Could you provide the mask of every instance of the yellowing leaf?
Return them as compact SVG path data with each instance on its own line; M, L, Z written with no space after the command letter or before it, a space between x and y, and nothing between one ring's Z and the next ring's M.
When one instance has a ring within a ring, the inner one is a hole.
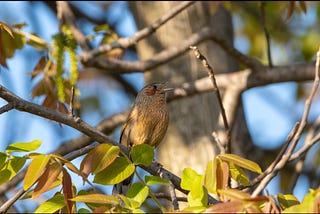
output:
M50 156L48 155L36 155L30 164L27 170L24 180L23 186L24 190L26 190L30 188L38 179L42 174L50 159Z
M41 140L33 140L35 141L27 142L21 142L10 144L6 149L6 151L10 153L13 152L26 152L33 151L39 148L41 144Z
M246 186L250 185L249 179L248 178L244 171L244 170L241 169L241 168L237 166L232 163L230 163L229 166L230 176L236 181L242 185Z
M206 172L205 170L204 184L207 189L210 193L216 194L217 186L216 174L217 164L216 159L212 159L214 160L209 161L207 165Z
M94 182L97 183L106 185L110 185L118 183L124 180L130 176L134 171L136 167L125 158L123 157L118 157L115 161L104 170L96 174L94 178Z
M221 196L222 195L230 199L237 200L250 200L250 194L247 193L240 190L234 189L222 189L218 190L218 192Z
M291 206L296 205L301 203L299 201L294 195L290 194L286 194L284 195L280 193L278 193L277 196L281 209L283 209L283 210Z
M311 189L308 191L311 191L307 194L305 196L301 203L302 204L299 204L291 206L283 211L283 213L319 213L320 211L319 203L320 193L320 187L315 190Z
M41 194L49 190L51 187L54 181L56 181L57 177L60 175L62 168L62 167L59 163L55 162L47 167L42 175L41 177L40 175L39 181L36 186L32 195L32 197L33 199L38 197Z
M113 196L109 196L102 194L90 194L86 195L79 195L69 200L73 201L82 202L90 203L107 204L117 205L120 203L118 198L117 200L117 198Z
M63 193L66 203L68 212L71 213L73 213L73 207L74 203L69 199L73 198L72 187L71 177L70 176L66 169L63 169L63 179L62 183Z
M233 154L219 154L218 156L221 160L232 163L235 165L236 165L254 172L261 174L262 172L261 167L260 169L259 165L252 161L241 157Z
M85 174L87 174L91 171L95 174L103 170L109 166L116 158L118 155L120 151L119 147L110 145L111 144L101 144L89 152L83 160L81 164L81 166L80 170L83 171L83 169L86 169Z

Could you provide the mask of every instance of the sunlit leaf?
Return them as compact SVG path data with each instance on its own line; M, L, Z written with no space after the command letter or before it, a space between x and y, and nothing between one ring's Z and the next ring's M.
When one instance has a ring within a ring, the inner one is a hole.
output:
M1 170L0 171L0 185L10 180L11 175L11 171L6 168L5 168Z
M7 159L8 159L7 154L3 153L5 152L0 152L0 170L5 166Z
M34 158L31 162L28 168L24 179L23 186L24 190L26 190L30 188L38 179L42 174L50 159L50 156L48 155L38 155L34 157Z
M204 180L204 184L207 189L210 193L216 194L217 186L216 171L217 167L217 163L216 159L212 159L214 160L209 161L206 168Z
M103 31L109 31L110 29L109 25L105 24L101 25L99 25L94 27L94 31L96 32Z
M136 208L140 207L143 202L145 201L148 196L149 188L141 183L135 183L131 185L128 191L126 196L131 199L137 202L133 207Z
M183 212L190 213L203 213L206 209L206 207L204 206L197 206L189 207L189 206L185 208L181 211Z
M218 156L221 160L232 163L235 165L236 165L254 172L261 174L262 172L261 167L260 169L259 165L252 161L241 157L233 154L219 154Z
M131 151L131 157L134 163L134 164L139 165L139 164L146 165L146 166L150 165L152 161L154 158L154 147L151 146L147 144L141 144L139 145L133 146L132 150Z
M123 157L119 157L110 165L104 170L96 174L94 178L94 182L97 183L106 185L110 185L118 183L124 180L130 176L134 172L135 168L136 167L125 158Z
M110 196L102 194L89 194L85 195L79 195L69 200L73 201L82 202L90 203L105 204L110 204L117 205L120 203L118 199L116 197L112 196Z
M110 145L111 144L101 144L89 152L83 160L81 164L80 170L83 171L83 169L86 169L85 174L87 174L91 171L95 174L103 170L109 166L116 158L118 155L120 151L119 147Z
M54 213L62 208L66 205L65 202L63 194L59 193L56 193L53 197L41 204L34 212L37 213Z
M202 178L204 178L200 175L194 170L190 168L185 168L182 173L181 180L181 187L186 190L193 190L191 189L195 187L193 186L200 186L198 185L202 184Z
M238 213L243 212L245 204L243 202L235 200L236 201L229 201L221 203L218 203L213 205L209 207L205 210L205 213Z
M303 200L302 200L301 204L294 205L284 210L283 209L283 213L319 213L320 211L319 203L320 193L320 187L315 190L311 189L310 189L308 194L305 195Z
M240 190L234 189L220 189L219 188L218 193L230 199L239 200L246 200L250 199L250 194L247 193Z
M60 175L62 168L62 166L58 163L56 162L47 166L43 174L40 176L39 181L36 186L32 195L32 197L33 199L38 197L41 194L47 191L51 188L54 181L56 181L57 177Z
M168 185L169 183L170 182L158 176L145 176L145 180L147 185Z
M230 163L229 166L230 176L236 181L242 185L246 186L250 185L249 179L248 178L245 172L241 168L237 166L232 163Z
M207 206L208 200L208 195L206 189L201 185L202 186L194 187L193 187L191 191L188 194L187 199L190 207L203 207Z
M279 204L282 210L283 210L294 205L300 204L299 200L293 195L291 194L286 194L284 195L280 193L278 193L277 196L276 196L279 202Z
M21 157L13 156L13 158L12 156L8 162L7 168L11 173L10 177L9 179L13 178L19 171L24 165L26 161L26 157Z
M10 153L13 152L28 152L33 151L39 148L42 142L40 141L42 140L34 140L30 142L21 142L10 144L6 149L6 151Z

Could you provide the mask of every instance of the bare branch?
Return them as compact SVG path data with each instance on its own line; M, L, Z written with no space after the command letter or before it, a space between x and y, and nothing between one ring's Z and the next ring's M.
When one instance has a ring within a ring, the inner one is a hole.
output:
M215 93L218 100L219 105L221 110L221 114L223 119L225 130L227 134L227 141L225 145L224 144L225 152L227 153L231 153L231 135L230 130L225 112L222 101L220 93L218 86L216 82L215 76L212 68L205 57L205 56L202 55L196 46L190 46L190 49L192 49L197 59L199 59L203 65L207 70L209 78L211 81L213 85L213 89Z
M24 100L11 92L1 85L0 86L0 97L13 105L15 109L21 111L26 112L58 122L69 126L74 128L78 130L100 143L109 143L116 146L119 146L121 150L124 154L128 155L128 151L126 147L111 139L105 135L101 132L92 127L80 119L75 120L73 117L59 112ZM144 169L151 174L156 175L160 175L160 173L164 173L168 175L175 188L182 192L187 194L188 192L180 187L181 179L177 176L162 167L159 167L159 163L154 162L149 166L139 166ZM210 202L214 203L217 201L210 196L208 196Z
M310 94L305 103L305 109L299 126L298 129L293 138L289 148L287 152L282 156L282 158L275 167L273 171L264 178L254 191L250 197L254 197L261 193L261 192L265 187L271 180L272 178L276 176L277 172L283 168L288 162L296 146L298 141L300 138L304 128L306 126L309 113L311 107L312 101L317 91L319 82L319 76L320 56L320 47L317 53L317 58L315 68L315 72L313 86Z
M268 30L266 26L265 15L265 4L266 4L265 2L261 2L260 8L261 16L261 24L263 28L266 39L267 45L267 55L268 57L269 67L273 67L272 59L271 55L271 51L270 36Z
M207 40L213 40L235 59L240 63L246 65L256 71L265 69L260 62L243 54L229 44L225 39L215 35L213 31L208 27L204 27L196 33L192 34L189 38L182 42L178 45L164 50L149 59L140 61L127 61L97 57L85 62L81 61L87 66L91 66L99 68L104 70L109 73L116 73L120 74L125 73L144 72L172 60L186 52L190 46L196 45Z
M9 103L4 106L0 108L0 114L7 112L15 108Z
M124 49L129 47L135 44L142 39L148 36L154 32L160 27L166 23L166 22L174 17L182 11L194 3L196 2L192 1L184 1L175 7L166 14L149 26L137 32L133 37L129 38L122 38L117 41L107 44L100 46L96 49L89 51L83 52L81 56L80 55L80 60L85 64L90 60L103 53L105 53L113 49L118 48L122 48Z

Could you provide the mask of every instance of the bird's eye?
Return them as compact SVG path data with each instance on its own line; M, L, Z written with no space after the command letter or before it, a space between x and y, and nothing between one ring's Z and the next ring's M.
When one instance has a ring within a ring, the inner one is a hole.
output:
M153 85L153 89L156 90L157 90L157 86L155 85Z

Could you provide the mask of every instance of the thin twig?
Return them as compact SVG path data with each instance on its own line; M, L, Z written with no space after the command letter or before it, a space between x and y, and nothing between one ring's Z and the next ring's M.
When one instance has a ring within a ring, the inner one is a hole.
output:
M317 91L319 82L319 78L320 56L320 47L316 55L317 57L315 67L315 73L313 85L311 92L305 103L305 108L300 124L296 133L293 138L292 142L288 150L282 157L282 158L275 167L273 171L264 178L253 192L251 196L252 197L254 197L261 193L261 192L265 187L271 180L272 178L276 176L277 172L283 168L288 162L298 142L307 123L307 120L313 99Z
M267 175L272 172L274 168L278 163L281 159L286 151L290 143L297 131L300 124L298 121L294 126L287 138L286 142L285 142L280 151L275 159L263 173L257 177L252 181L252 186L253 186L261 181Z
M173 205L173 209L175 210L179 210L179 206L177 197L175 192L175 188L171 181L170 182L170 178L168 174L162 173L159 175L164 179L168 181L169 181L169 190L171 201L171 202Z
M90 60L99 55L103 53L105 53L113 49L119 48L123 48L124 49L129 47L135 44L139 41L148 36L154 32L168 21L174 17L182 11L191 5L195 3L195 1L184 1L175 7L152 24L149 26L137 32L133 37L129 38L121 38L117 41L107 44L98 47L98 48L91 51L84 51L80 57L80 60L85 64Z
M73 85L71 88L71 93L69 105L69 115L74 117L74 110L73 112L74 108L74 96L75 88Z
M9 103L4 106L0 108L0 114L7 112L15 108L14 107L12 104Z
M263 28L266 39L267 45L267 52L269 67L273 67L272 57L271 55L271 51L270 36L268 30L266 26L265 15L265 7L266 3L264 2L262 2L260 7L261 17L261 24Z
M231 135L230 130L225 112L225 110L223 106L222 100L219 89L217 85L213 69L210 65L207 60L200 52L196 46L190 46L190 49L193 50L195 55L197 59L199 59L205 68L207 69L208 75L213 85L214 91L217 97L219 105L221 110L221 114L223 119L224 125L225 130L227 134L227 141L225 145L224 145L226 154L227 153L231 153Z
M2 205L1 205L0 209L0 213L6 213L11 206L21 197L26 193L26 191L22 189L20 189L17 193Z
M172 200L172 197L171 196L164 193L154 193L154 194L157 198L161 198L166 199L170 201ZM187 198L185 197L176 197L177 199L177 201L187 202Z

